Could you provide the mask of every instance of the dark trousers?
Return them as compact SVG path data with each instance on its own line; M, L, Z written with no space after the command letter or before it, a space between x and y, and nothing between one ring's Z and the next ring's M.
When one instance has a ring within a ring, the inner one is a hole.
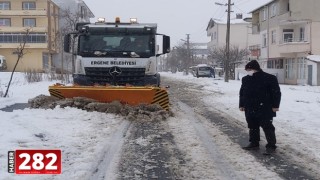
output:
M262 128L265 134L266 139L268 143L266 146L266 147L270 147L274 148L276 147L276 143L275 128L272 123L273 120L257 118L246 118L247 124L248 122L249 134L249 141L252 143L259 144L260 138L260 127Z

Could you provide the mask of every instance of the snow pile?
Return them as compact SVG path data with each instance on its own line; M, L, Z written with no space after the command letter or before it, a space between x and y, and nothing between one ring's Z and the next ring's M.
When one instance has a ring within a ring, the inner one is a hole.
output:
M114 101L110 103L102 103L95 100L83 97L79 97L63 99L59 99L55 97L43 95L40 95L36 97L31 99L30 98L28 102L31 108L53 109L56 107L64 108L67 107L72 107L88 111L90 112L95 111L105 113L110 113L124 116L127 120L143 122L144 121L151 121L166 120L168 117L173 116L173 113L170 111L163 110L161 106L157 104L153 104L147 105L148 104L143 104L136 106L131 106L122 104L118 101Z

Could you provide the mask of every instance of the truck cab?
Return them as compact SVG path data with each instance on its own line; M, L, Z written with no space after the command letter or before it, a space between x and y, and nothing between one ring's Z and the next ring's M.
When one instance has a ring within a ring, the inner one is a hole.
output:
M159 56L170 51L170 37L157 33L157 25L153 23L141 24L135 20L131 20L127 23L121 23L119 18L114 22L107 22L100 20L95 23L81 23L77 24L77 32L69 34L65 37L65 51L73 53L76 57L75 63L74 84L85 85L91 86L95 84L106 85L115 85L152 86L160 86L160 75L157 70L157 62ZM159 52L159 46L157 43L157 36L162 36L162 45L161 52ZM74 39L74 45L71 43L71 39Z

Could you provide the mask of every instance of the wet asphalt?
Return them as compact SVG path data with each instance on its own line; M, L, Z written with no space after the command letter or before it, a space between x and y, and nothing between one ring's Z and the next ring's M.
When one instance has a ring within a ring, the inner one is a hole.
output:
M0 111L11 112L13 112L15 110L22 110L26 108L29 108L30 107L28 103L15 103L15 104L8 106L5 107L0 109Z
M209 107L204 105L202 106L200 95L202 93L196 93L197 90L202 89L198 85L166 79L162 80L166 85L170 86L169 91L170 96L178 99L192 108L197 109L197 113L200 114L207 119L216 126L223 132L235 143L241 146L248 144L248 131L247 127L240 123L235 123L235 119L230 119L227 114L220 112L213 107ZM277 153L270 155L263 155L265 148L260 145L260 149L256 151L247 151L250 153L262 164L269 169L276 172L281 177L284 179L293 180L299 180L301 179L306 180L319 179L306 170L302 164L296 164L290 161L290 158L284 154Z

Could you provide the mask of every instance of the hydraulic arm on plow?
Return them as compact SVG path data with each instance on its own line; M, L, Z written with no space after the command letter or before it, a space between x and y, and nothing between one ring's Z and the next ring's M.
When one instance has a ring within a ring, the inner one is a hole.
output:
M130 19L130 23L121 23L118 17L115 22L105 22L103 18L94 23L79 23L75 26L77 31L66 35L64 42L64 51L70 53L76 56L75 65L75 73L73 74L74 86L68 86L56 85L48 87L51 95L60 98L85 97L94 99L101 102L111 102L116 100L122 103L131 105L146 104L158 104L165 109L169 109L169 102L167 90L160 87L160 75L157 71L157 63L159 56L170 52L170 37L162 34L157 34L157 25L152 23L144 24L138 23L136 19ZM157 37L162 37L162 49L157 44Z

